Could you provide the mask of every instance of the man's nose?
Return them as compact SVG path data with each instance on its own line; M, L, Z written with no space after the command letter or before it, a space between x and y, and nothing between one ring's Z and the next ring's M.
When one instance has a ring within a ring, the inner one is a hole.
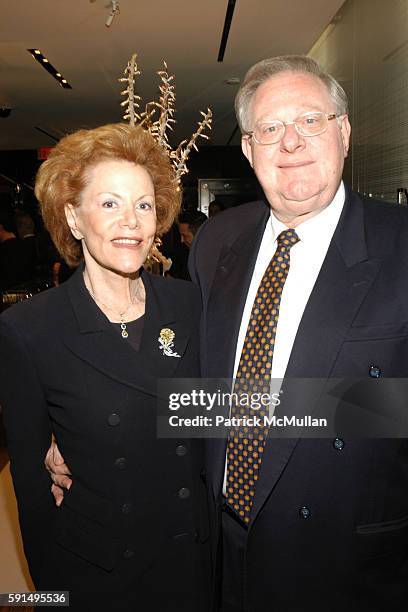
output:
M295 152L296 150L305 146L305 138L301 135L300 135L296 129L295 124L289 124L285 126L285 130L284 135L280 142L281 150L288 152Z

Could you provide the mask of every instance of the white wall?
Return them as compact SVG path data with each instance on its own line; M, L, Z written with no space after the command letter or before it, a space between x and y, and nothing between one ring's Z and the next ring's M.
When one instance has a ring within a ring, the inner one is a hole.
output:
M312 48L309 55L315 59L342 84L350 98L350 117L352 124L352 146L345 174L355 190L391 202L396 201L397 187L408 188L408 0L347 0L331 23Z

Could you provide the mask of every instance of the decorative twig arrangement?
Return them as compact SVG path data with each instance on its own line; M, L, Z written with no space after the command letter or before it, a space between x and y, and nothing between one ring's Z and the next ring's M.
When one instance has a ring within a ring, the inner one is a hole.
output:
M198 129L194 132L189 141L183 140L174 151L169 142L168 131L173 131L172 125L177 122L174 118L176 97L175 92L174 75L169 75L166 62L164 62L164 69L157 72L160 79L159 90L160 94L159 101L151 101L146 104L145 109L142 113L138 113L140 97L135 92L135 77L141 74L137 66L137 54L133 54L125 70L124 75L119 81L127 83L127 88L120 93L127 97L121 102L121 106L125 107L124 119L129 121L132 126L138 123L151 133L152 135L168 154L173 165L175 173L175 179L179 183L182 176L188 172L187 161L192 149L198 150L197 143L198 138L209 139L208 135L204 133L207 129L211 131L212 117L212 111L208 108L206 113L200 111L203 118L198 124ZM158 119L154 119L159 111Z
M183 140L178 146L176 150L171 152L170 156L175 167L176 177L179 182L182 175L188 173L188 171L186 163L193 147L198 152L198 148L196 142L199 137L208 140L209 136L203 133L207 128L211 130L212 118L212 112L209 107L206 113L200 110L200 114L204 117L202 121L198 122L198 128L196 132L195 131L187 144L187 140Z
M129 121L130 125L135 125L136 121L140 121L140 116L137 111L141 97L135 94L135 77L141 74L138 68L136 60L137 60L137 54L133 54L126 67L124 73L124 77L119 78L119 82L127 82L127 88L121 92L121 96L126 96L126 99L121 102L121 106L125 107L125 113L122 118Z

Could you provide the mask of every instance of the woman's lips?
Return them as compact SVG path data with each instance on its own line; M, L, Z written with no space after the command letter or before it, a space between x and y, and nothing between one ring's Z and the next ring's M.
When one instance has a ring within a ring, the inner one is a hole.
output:
M115 247L120 248L135 249L139 247L142 242L142 240L138 238L116 238L111 241L112 243Z

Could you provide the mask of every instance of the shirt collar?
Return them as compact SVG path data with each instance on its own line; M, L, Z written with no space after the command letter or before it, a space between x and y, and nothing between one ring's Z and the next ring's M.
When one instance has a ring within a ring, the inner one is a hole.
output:
M314 240L317 236L326 237L325 242L329 243L333 235L341 214L345 200L345 190L343 181L341 181L338 189L331 203L327 206L318 214L308 219L295 228L301 242L307 242L312 239ZM272 238L274 242L282 231L289 229L285 224L278 220L271 209L270 215L272 231Z

